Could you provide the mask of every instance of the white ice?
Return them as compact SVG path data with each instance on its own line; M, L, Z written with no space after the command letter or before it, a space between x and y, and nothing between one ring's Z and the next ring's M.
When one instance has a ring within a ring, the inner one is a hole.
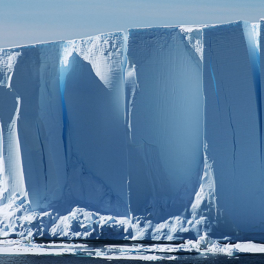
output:
M12 239L2 240L0 243L0 255L40 255L63 256L71 256L114 260L118 259L129 260L156 261L177 260L179 256L193 254L219 255L224 255L233 257L237 256L241 256L240 258L243 262L243 255L258 254L264 254L264 245L251 242L239 242L233 245L227 244L221 244L204 234L196 241L186 240L184 243L177 245L168 244L164 245L160 245L156 244L152 245L134 244L125 246L123 245L97 245L93 243L92 245L79 243L67 243L63 242L55 243L37 243L33 240L29 238L17 239Z
M21 47L0 49L0 238L28 237L52 239L84 240L95 239L182 242L186 239L193 239L185 244L185 248L198 242L203 232L213 237L227 241L263 240L264 198L263 165L263 86L263 47L264 40L263 19L260 23L238 22L215 25L161 27L129 29L127 34L123 32L113 32L76 40L43 43ZM222 246L215 240L212 245L207 243L204 247L211 252L243 252L255 244L236 244L235 251L231 244Z

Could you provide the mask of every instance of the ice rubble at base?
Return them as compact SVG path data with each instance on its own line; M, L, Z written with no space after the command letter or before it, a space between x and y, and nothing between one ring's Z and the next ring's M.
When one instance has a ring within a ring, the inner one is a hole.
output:
M43 212L32 210L30 204L25 198L17 193L10 198L9 202L0 207L0 238L17 237L29 237L41 239L62 240L117 240L146 241L150 240L157 241L183 241L183 238L194 238L193 233L201 235L200 226L210 234L210 223L205 216L196 220L183 218L179 216L171 217L164 222L156 223L146 217L141 216L135 217L131 220L125 217L118 217L107 214L107 215L100 214L89 209L76 206L68 213L62 215L58 209L55 209Z
M187 238L196 240L204 232L220 239L227 237L231 240L262 239L264 212L261 208L264 199L263 162L263 86L263 23L237 22L219 25L144 28L130 29L127 36L124 32L109 33L78 40L39 44L0 50L0 237L27 237L74 240L110 239L142 241L182 241Z
M186 239L184 243L178 245L168 244L165 245L159 244L148 245L144 244L116 245L100 244L93 243L89 244L60 242L56 243L37 243L31 238L28 237L20 239L8 239L0 241L0 254L23 255L41 255L64 256L77 256L112 260L117 259L152 261L181 260L179 255L200 255L206 258L211 254L216 255L224 255L238 258L238 256L253 254L264 254L264 245L251 242L238 242L235 244L221 244L209 237L205 233L195 241Z

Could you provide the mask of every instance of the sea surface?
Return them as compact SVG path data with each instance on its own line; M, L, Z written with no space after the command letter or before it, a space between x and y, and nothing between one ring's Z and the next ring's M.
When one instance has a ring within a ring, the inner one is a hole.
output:
M178 257L178 260L170 261L163 260L159 262L131 260L111 260L97 259L86 257L59 256L41 256L7 255L0 255L0 263L6 264L51 264L86 264L84 263L93 264L108 264L112 263L121 264L132 264L164 263L168 264L179 263L187 264L188 263L205 263L224 264L242 263L253 264L264 263L264 255L256 255L246 256L232 257L213 255L194 255L196 256L188 255L184 256L184 255Z

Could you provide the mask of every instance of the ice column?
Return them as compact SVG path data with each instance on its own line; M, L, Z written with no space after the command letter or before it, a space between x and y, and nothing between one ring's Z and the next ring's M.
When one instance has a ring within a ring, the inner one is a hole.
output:
M62 52L61 65L61 79L64 107L64 120L67 160L69 171L69 193L78 201L84 202L99 211L119 215L128 215L127 204L127 169L126 146L124 119L124 75L125 53L125 38L123 32L115 32L79 40L69 41L64 44Z
M21 195L24 195L26 191L22 162L17 126L18 118L20 111L21 100L17 93L11 88L11 83L17 61L21 55L21 51L14 49L1 49L0 52L0 111L1 133L1 166L1 203L5 203L11 195L17 192Z
M201 60L195 50L194 40L201 44L201 30L179 28L175 27L130 29L128 41L128 63L126 71L126 121L128 136L128 153L129 181L128 185L130 213L134 216L139 215L149 215L157 221L163 220L170 216L180 214L188 205L193 198L197 180L200 174L200 167L203 162L202 147L202 135L203 109Z
M230 220L240 231L257 232L261 229L260 224L264 217L264 212L262 204L264 198L262 164L262 128L261 97L258 60L252 30L250 23L240 21L227 24L205 27L203 31L204 50L203 77L204 105L204 148L206 159L205 169L209 167L215 181L214 185L217 205L223 216ZM203 188L205 193L210 192L205 188L212 186L204 181Z

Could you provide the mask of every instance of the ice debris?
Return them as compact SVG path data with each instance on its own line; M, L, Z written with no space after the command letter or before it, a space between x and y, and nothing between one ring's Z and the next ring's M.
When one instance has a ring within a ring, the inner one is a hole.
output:
M0 254L24 255L44 255L67 256L78 256L92 258L96 258L112 260L117 259L152 261L177 260L183 255L204 255L206 259L210 254L217 255L223 255L233 257L249 254L264 254L264 247L262 244L258 244L251 242L237 243L232 245L228 244L221 244L204 234L196 241L187 239L185 242L177 245L169 244L154 244L150 245L137 243L133 243L129 245L110 245L106 243L92 243L86 244L80 243L55 242L47 243L36 242L30 238L10 239L0 240Z

